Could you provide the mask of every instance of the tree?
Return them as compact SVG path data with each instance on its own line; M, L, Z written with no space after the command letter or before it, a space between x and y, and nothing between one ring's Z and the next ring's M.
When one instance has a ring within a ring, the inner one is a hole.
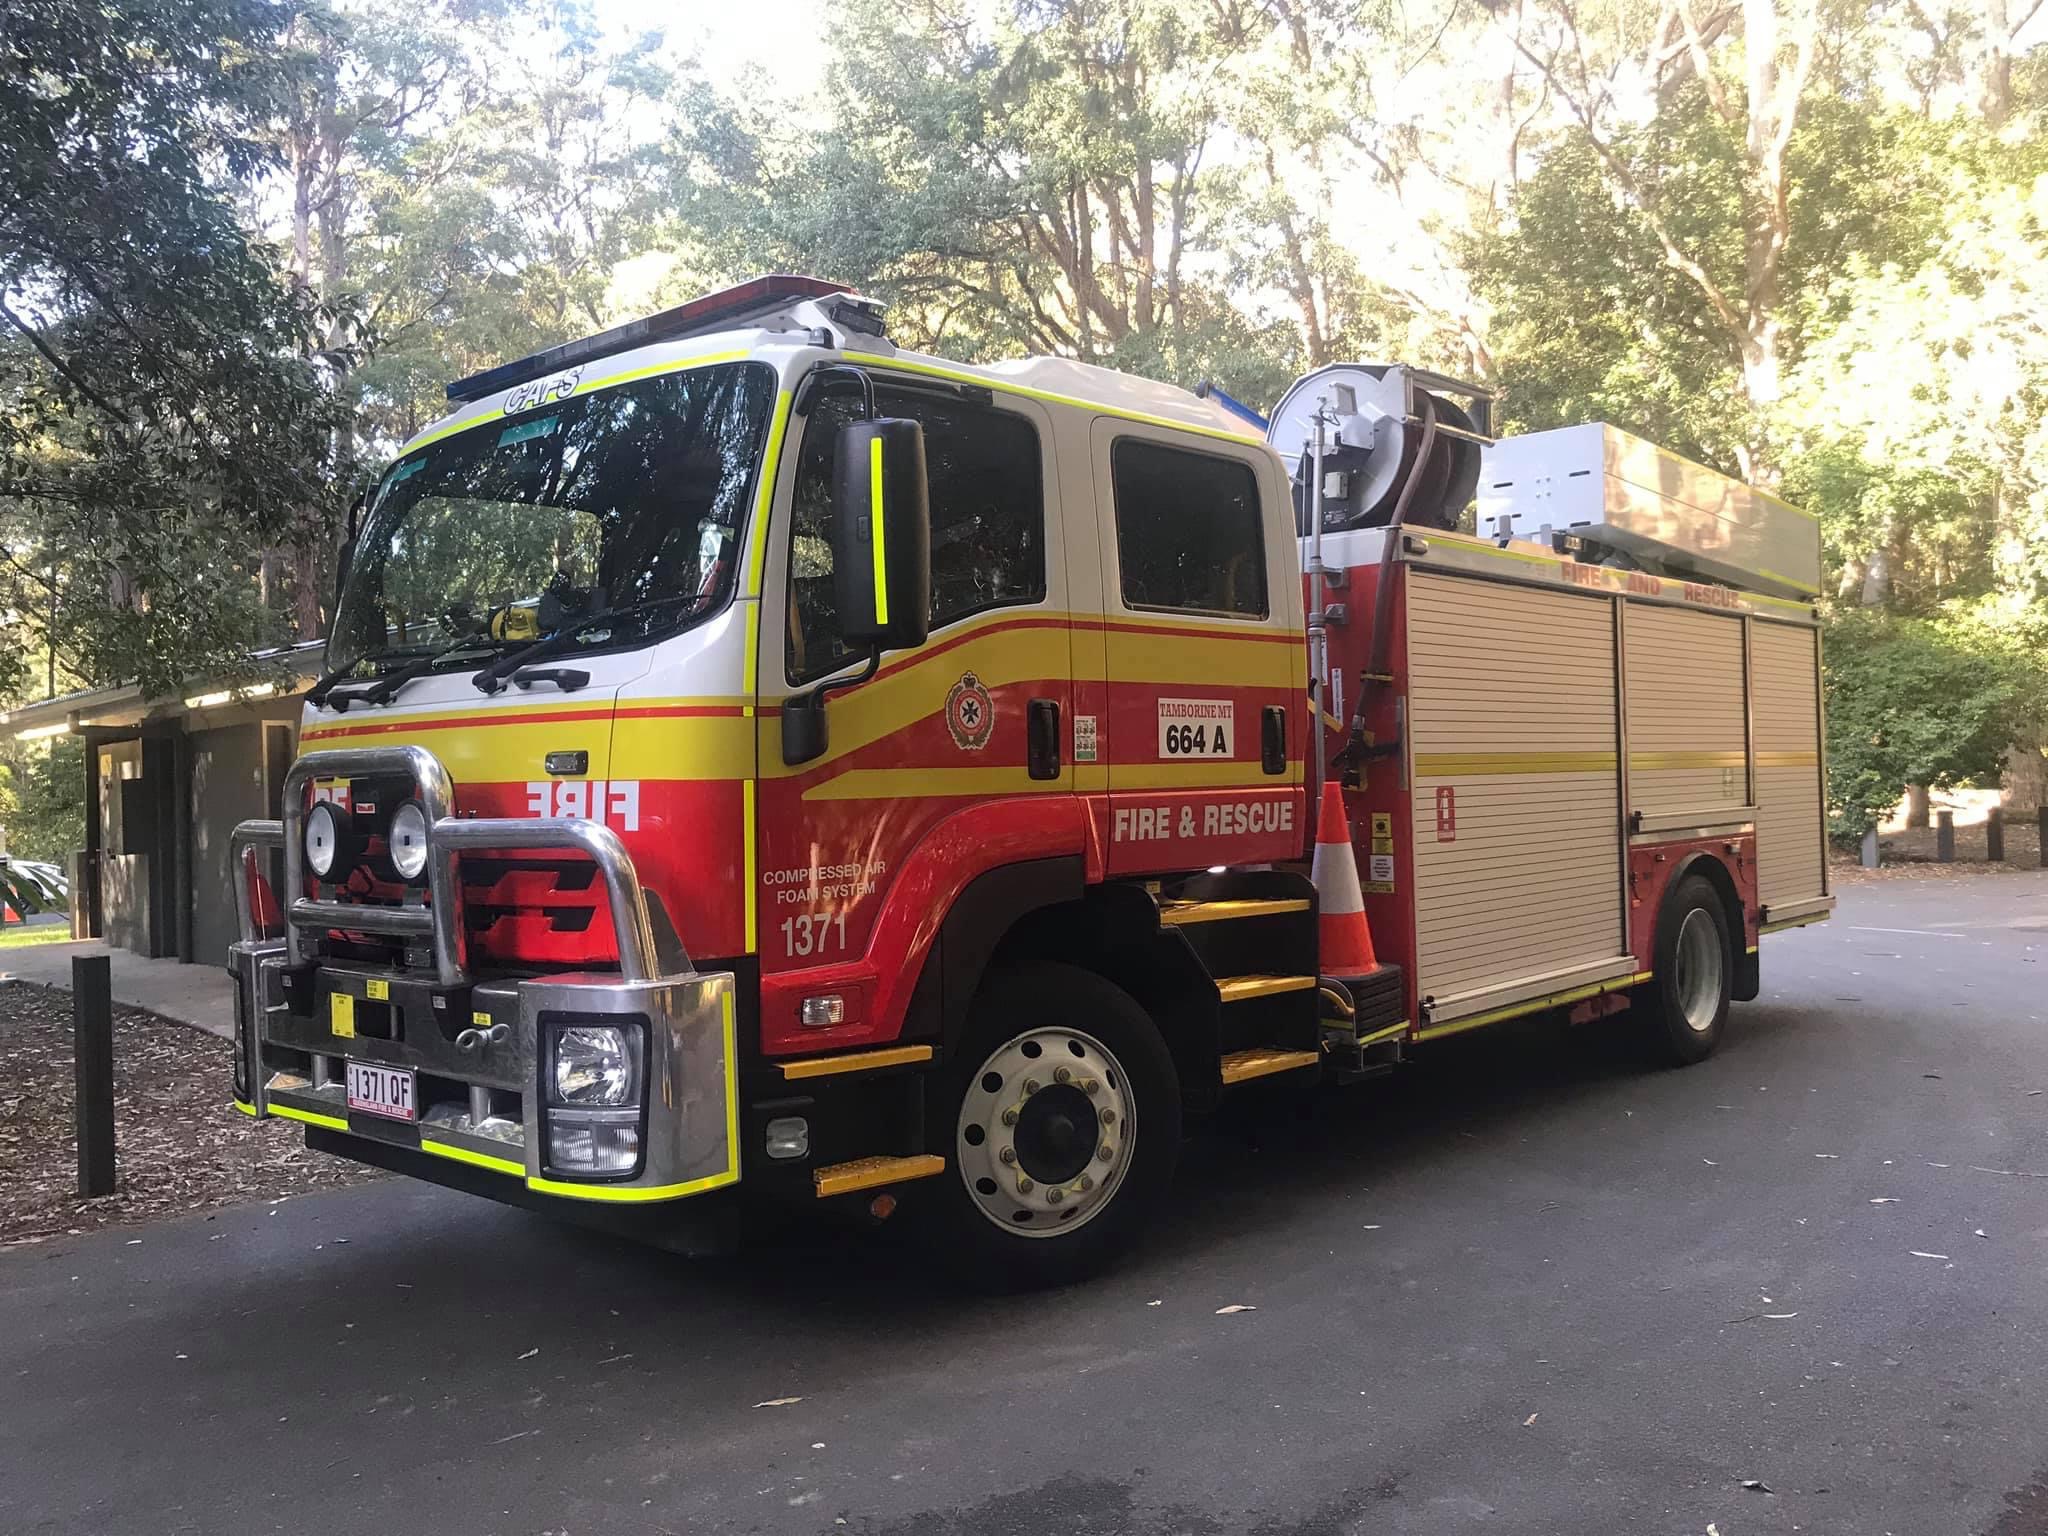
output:
M1871 609L1848 610L1834 618L1824 638L1827 679L1828 777L1832 826L1845 839L1859 836L1893 809L1908 784L1945 787L1964 779L1997 778L2011 742L2037 736L2048 719L2048 682L2033 646L1995 613L1958 606L1935 618L1899 618Z
M320 361L310 354L320 316L281 282L268 250L241 227L227 189L263 159L257 129L290 83L278 49L282 13L262 0L221 0L198 7L153 0L7 0L0 7L0 139L11 151L0 197L0 501L13 528L0 603L20 616L47 613L47 570L61 564L65 615L61 638L82 674L169 687L191 664L243 655L270 627L233 576L282 513L326 494L318 472L332 417Z
M835 62L825 104L830 132L797 134L746 103L702 93L677 142L692 179L678 205L711 236L716 254L730 267L785 265L850 279L896 303L898 339L975 358L1044 351L1192 383L1208 372L1248 399L1270 399L1297 367L1301 348L1292 331L1233 306L1229 270L1196 252L1214 226L1204 197L1221 144L1226 71L1258 10L1245 2L1193 8L1157 0L1047 0L1023 6L853 0L834 11Z
M1713 324L1709 335L1734 360L1745 429L1734 449L1745 479L1772 485L1779 468L1769 433L1769 414L1781 395L1786 300L1785 261L1793 224L1789 155L1812 74L1823 18L1820 0L1721 0L1697 11L1692 0L1667 0L1653 13L1616 0L1592 6L1578 0L1552 0L1517 13L1515 45L1540 72L1571 120L1570 136L1597 164L1610 201L1653 243L1661 263L1689 283ZM1683 92L1697 92L1726 141L1720 161L1732 174L1718 220L1688 231L1677 216L1669 183L1685 180L1686 161L1658 154L1659 136L1637 132L1647 102L1651 115ZM1729 246L1739 249L1739 263L1726 260ZM1737 66L1727 60L1740 44Z

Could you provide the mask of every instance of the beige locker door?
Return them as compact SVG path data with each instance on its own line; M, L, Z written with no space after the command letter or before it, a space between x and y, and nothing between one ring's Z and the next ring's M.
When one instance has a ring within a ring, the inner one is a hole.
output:
M1624 955L1613 600L1411 570L1408 574L1409 721L1413 755L1418 986L1439 1020L1483 1006L1477 996Z
M1757 761L1759 897L1771 917L1826 896L1824 805L1821 765L1818 633L1814 628L1758 620L1753 627L1754 701Z
M1664 817L1699 815L1705 820L1746 807L1748 791L1742 619L1638 602L1626 607L1623 634L1630 809L1649 821Z

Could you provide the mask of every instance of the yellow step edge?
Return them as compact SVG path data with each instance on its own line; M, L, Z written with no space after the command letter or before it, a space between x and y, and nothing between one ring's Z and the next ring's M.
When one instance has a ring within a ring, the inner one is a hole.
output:
M1221 1080L1226 1086L1273 1074L1317 1065L1322 1058L1317 1050L1281 1050L1270 1048L1255 1048L1226 1054L1221 1060Z
M1313 976L1247 975L1217 979L1216 983L1223 1002L1227 1003L1311 989L1317 987L1317 978Z
M840 1055L792 1060L781 1063L782 1074L786 1080L797 1080L930 1061L935 1053L930 1045L909 1045Z
M813 1171L815 1197L824 1198L934 1176L944 1171L946 1165L944 1157L930 1154L911 1156L874 1156L821 1167Z
M1235 899L1178 903L1162 907L1159 918L1162 925L1183 926L1215 921L1308 911L1311 903L1305 898L1272 898L1268 899Z

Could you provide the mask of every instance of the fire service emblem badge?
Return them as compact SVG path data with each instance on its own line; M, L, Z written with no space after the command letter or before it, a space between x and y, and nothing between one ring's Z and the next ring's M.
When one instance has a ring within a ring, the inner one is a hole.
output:
M966 672L952 687L947 696L945 710L947 726L957 747L965 751L978 751L985 747L992 733L994 722L993 700L988 690L972 672Z

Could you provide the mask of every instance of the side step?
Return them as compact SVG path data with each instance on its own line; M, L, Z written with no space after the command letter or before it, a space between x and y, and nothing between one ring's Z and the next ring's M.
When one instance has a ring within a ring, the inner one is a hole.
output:
M1275 975L1251 974L1216 978L1216 984L1224 1004L1313 989L1317 986L1317 977L1305 975Z
M1220 1068L1222 1085L1230 1086L1257 1078L1319 1065L1322 1058L1319 1050L1281 1050L1268 1047L1259 1047L1228 1053L1221 1058Z
M814 1193L817 1198L825 1198L933 1176L943 1172L946 1165L945 1158L932 1154L909 1156L872 1156L813 1169Z
M1176 901L1162 904L1158 920L1165 926L1185 926L1211 922L1308 911L1311 903L1305 899L1268 898L1264 899L1231 899Z

